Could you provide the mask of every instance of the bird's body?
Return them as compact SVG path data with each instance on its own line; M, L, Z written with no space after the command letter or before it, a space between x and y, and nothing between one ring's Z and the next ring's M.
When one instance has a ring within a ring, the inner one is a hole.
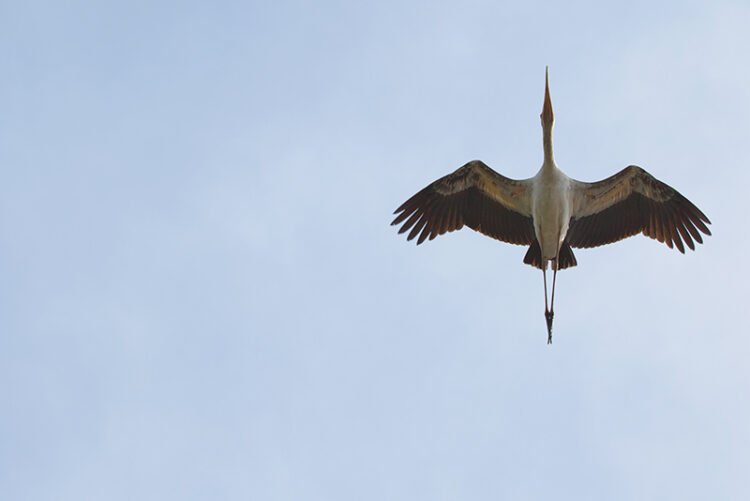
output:
M532 218L534 222L535 235L540 246L542 263L545 267L549 261L555 259L567 232L571 213L570 179L553 163L545 163L531 182Z
M642 233L684 253L685 244L694 251L694 242L702 243L701 232L710 235L708 218L694 205L678 192L637 166L629 166L611 177L595 183L580 182L567 176L556 166L552 146L552 135L554 120L547 77L542 117L544 160L540 170L533 178L518 180L506 178L478 160L469 162L452 173L433 182L401 205L395 212L394 225L403 223L399 233L409 230L408 241L418 236L417 244L445 233L467 226L490 237L513 244L529 245L523 262L543 270L545 290L545 313L549 343L551 339L556 272L578 264L571 248L589 248L611 243L636 234ZM553 273L552 293L548 307L546 270L551 262Z

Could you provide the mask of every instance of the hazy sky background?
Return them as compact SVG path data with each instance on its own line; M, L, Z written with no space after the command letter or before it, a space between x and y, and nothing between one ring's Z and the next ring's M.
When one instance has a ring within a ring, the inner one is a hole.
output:
M750 499L750 336L747 295L750 80L750 5L746 2L358 2L332 1L204 2L50 2L0 1L0 498L10 500L245 500ZM556 160L571 177L596 181L634 163L680 190L711 218L714 236L686 256L642 236L600 249L576 251L579 266L558 276L554 344L546 346L541 273L521 263L525 249L496 242L465 229L416 248L389 226L394 208L423 186L476 157L511 178L531 177L542 163L540 111L545 65L549 65L556 124Z

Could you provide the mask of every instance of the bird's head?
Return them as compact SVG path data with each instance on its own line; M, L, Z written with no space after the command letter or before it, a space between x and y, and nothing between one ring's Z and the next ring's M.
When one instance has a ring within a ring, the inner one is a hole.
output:
M551 129L554 122L554 117L550 95L549 89L548 70L548 66L545 71L545 94L543 108L542 112L540 116L543 128L547 129Z

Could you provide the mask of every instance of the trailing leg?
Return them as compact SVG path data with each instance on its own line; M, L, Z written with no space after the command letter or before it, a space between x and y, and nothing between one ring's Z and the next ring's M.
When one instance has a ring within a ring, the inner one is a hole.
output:
M557 258L553 262L553 280L551 297L550 304L550 309L548 314L546 315L548 332L548 344L552 344L552 324L554 316L554 299L556 278L557 268Z
M552 343L551 342L551 334L552 322L554 314L548 306L548 301L547 299L548 295L547 291L546 274L546 267L542 268L543 274L544 287L545 303L545 317L548 330L548 344ZM553 283L554 285L554 278Z

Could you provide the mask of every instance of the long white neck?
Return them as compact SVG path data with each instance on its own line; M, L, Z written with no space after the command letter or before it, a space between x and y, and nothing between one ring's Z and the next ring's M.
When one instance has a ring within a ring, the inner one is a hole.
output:
M543 126L543 138L544 160L544 166L555 166L553 151L552 140L552 131L553 127L551 123L549 126Z

